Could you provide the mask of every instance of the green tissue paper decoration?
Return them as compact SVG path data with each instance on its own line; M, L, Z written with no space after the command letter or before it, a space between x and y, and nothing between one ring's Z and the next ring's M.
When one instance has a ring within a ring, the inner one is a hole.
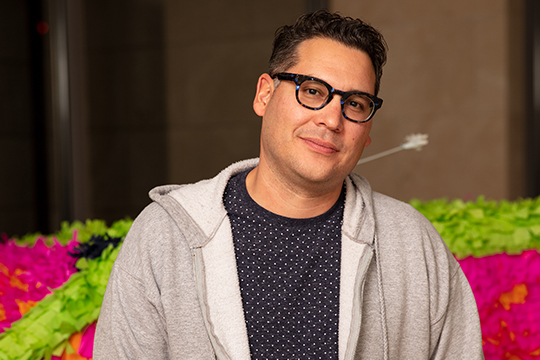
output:
M90 260L83 258L79 259L76 266L80 271L72 275L69 280L41 301L19 320L13 323L11 327L0 335L0 360L50 359L52 355L60 356L64 350L70 348L68 340L72 334L80 331L86 326L97 320L100 311L103 298L112 267L120 249L121 244L115 248L111 245L101 253L101 257ZM65 245L71 240L75 238L74 231L78 232L76 238L80 243L85 243L94 235L125 238L133 220L126 219L115 222L109 229L103 220L87 220L84 224L80 222L75 222L71 224L64 222L59 233L49 236L47 241L52 243L54 238ZM39 237L44 238L39 234L32 234L15 241L20 245L33 246Z
M75 230L77 234L76 240L82 243L88 242L92 235L108 235L111 237L125 237L133 221L127 217L126 219L117 221L112 224L111 227L107 227L106 222L102 220L88 220L84 223L77 221L70 223L66 221L61 223L61 227L60 231L49 236L45 236L38 233L25 235L20 239L14 239L18 245L30 246L34 244L38 238L46 238L45 243L51 245L54 238L64 245L73 239Z
M430 220L439 232L451 251L460 259L470 256L481 257L505 252L509 254L518 254L527 249L535 249L540 250L540 197L533 199L524 199L513 202L503 201L487 201L484 197L480 197L474 202L465 202L461 200L450 201L443 199L424 202L415 199L409 203Z

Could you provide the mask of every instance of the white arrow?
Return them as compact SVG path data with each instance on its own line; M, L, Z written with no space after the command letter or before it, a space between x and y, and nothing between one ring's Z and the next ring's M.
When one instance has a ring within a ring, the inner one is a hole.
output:
M410 134L405 139L406 142L399 146L379 153L359 160L357 164L358 165L380 158L400 151L410 149L414 149L418 151L422 149L422 147L428 144L428 134Z

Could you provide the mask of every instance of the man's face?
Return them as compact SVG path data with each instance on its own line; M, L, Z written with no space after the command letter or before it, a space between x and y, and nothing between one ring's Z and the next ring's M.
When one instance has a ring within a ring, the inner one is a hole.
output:
M292 185L298 185L309 188L330 189L340 186L344 179L352 170L358 161L365 146L369 146L370 140L371 121L364 123L355 123L343 117L340 104L341 96L337 95L322 109L316 111L305 108L298 103L295 96L295 83L291 81L282 81L276 88L273 81L267 74L263 74L259 79L254 106L255 113L263 117L261 133L260 166L267 166L278 179ZM371 60L367 54L332 40L321 38L307 40L300 44L297 50L298 63L286 72L312 76L324 80L335 88L344 91L356 90L374 94L375 75Z

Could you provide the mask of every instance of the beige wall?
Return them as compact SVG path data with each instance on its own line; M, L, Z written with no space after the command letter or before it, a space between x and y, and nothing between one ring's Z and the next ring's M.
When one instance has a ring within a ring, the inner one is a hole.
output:
M350 16L363 18L382 32L389 46L389 59L383 75L380 97L384 98L384 106L374 119L372 134L373 144L365 151L364 157L400 145L409 133L428 133L430 144L419 152L408 150L357 167L355 171L367 177L374 189L406 201L414 197L428 199L444 197L470 199L483 195L491 199L514 198L523 194L522 143L524 115L522 30L523 22L522 1L510 0L404 0L365 0L361 1L333 0L331 8Z
M386 102L374 120L373 143L365 152L365 157L399 145L410 133L428 133L430 144L419 152L408 150L357 167L355 171L365 175L376 190L406 201L412 198L430 199L443 197L473 199L482 194L491 199L512 199L523 194L522 144L523 102L522 46L521 41L522 0L457 0L453 1L399 0L333 0L330 9L367 20L384 34L389 46L389 60L384 73L380 95ZM251 104L257 77L266 70L273 33L279 25L292 23L305 9L305 1L251 2L239 1L184 4L170 0L165 2L166 94L168 133L169 181L177 183L189 182L212 176L231 162L258 155L260 120L252 111Z
M278 26L292 22L305 11L305 0L241 1L180 2L175 0L167 0L165 13L168 135L169 180L175 184L195 181L212 176L234 161L257 156L259 151L260 120L251 109L258 75L266 71L274 32Z

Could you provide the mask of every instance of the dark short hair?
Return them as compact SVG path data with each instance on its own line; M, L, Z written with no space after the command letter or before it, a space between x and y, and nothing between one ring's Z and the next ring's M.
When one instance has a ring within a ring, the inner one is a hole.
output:
M287 25L278 28L275 34L272 53L269 63L269 73L273 75L280 72L285 72L297 63L297 49L299 44L306 40L314 38L325 38L337 41L345 45L365 52L371 59L376 74L375 89L375 96L379 92L382 68L387 58L387 45L381 33L368 24L361 20L343 16L337 13L331 13L326 10L321 10L303 15L291 26Z

